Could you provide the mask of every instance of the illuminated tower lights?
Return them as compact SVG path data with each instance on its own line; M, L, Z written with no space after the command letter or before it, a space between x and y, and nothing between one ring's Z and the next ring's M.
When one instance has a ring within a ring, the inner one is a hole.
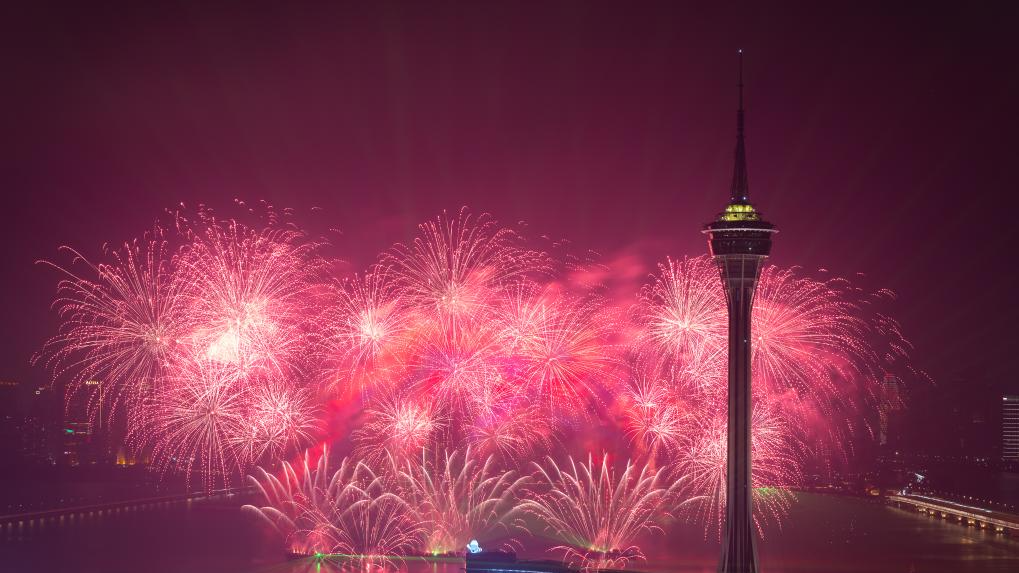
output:
M719 269L726 296L729 319L728 370L728 434L726 515L719 571L723 573L755 573L759 570L752 513L751 448L751 319L754 294L763 264L771 250L772 236L777 230L750 204L745 153L742 66L742 53L740 49L739 63L739 106L737 114L737 136L734 171L730 191L730 202L715 221L707 225L704 231L709 237L710 251Z

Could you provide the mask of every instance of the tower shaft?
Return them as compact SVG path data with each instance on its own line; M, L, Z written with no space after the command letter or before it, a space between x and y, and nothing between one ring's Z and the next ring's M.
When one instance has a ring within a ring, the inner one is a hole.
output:
M726 517L719 571L726 573L755 573L759 572L752 512L752 481L751 474L752 460L751 437L752 404L751 381L751 324L753 300L764 256L743 254L717 256L715 260L719 268L726 295L729 318L728 373L728 427Z

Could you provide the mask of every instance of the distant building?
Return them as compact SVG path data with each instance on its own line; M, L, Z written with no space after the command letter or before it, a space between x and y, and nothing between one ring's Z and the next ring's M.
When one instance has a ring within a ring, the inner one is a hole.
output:
M106 445L102 435L102 383L96 380L87 380L82 389L71 396L66 405L61 435L62 453L63 464L74 466L101 463L112 461L112 455L105 451Z
M901 393L901 382L897 376L886 374L882 383L880 399L878 406L879 414L879 430L878 441L880 446L888 446L890 443L894 445L897 439L890 439L893 433L895 413L903 410L903 403Z
M27 411L21 425L20 431L22 438L22 452L27 461L51 465L56 464L59 457L60 407L60 399L52 387L40 386L30 393Z
M62 451L64 463L71 466L77 466L91 461L92 429L92 424L86 421L67 421L64 425L62 439Z
M6 380L0 380L0 465L8 464L21 454L22 444L20 425L22 418L18 409L19 385L16 381Z
M1009 461L1019 461L1019 395L1005 395L1002 399L1003 410L1002 411L1002 459Z

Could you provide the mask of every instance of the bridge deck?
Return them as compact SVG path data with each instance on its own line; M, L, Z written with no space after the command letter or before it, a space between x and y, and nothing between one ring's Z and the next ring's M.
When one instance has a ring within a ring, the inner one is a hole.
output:
M996 530L1004 532L1019 532L1019 515L992 510L939 498L915 494L888 496L888 501L892 503L910 505L918 508L922 511L941 514L967 520L969 524L984 526L993 526Z

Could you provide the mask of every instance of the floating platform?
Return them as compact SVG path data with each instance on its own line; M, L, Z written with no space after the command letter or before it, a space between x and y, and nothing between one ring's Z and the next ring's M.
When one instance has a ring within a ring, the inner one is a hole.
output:
M466 573L585 573L583 569L577 568L556 560L518 560L515 553L503 551L484 551L477 553L470 553L465 556ZM633 571L626 571L607 569L596 569L601 573L636 573Z

